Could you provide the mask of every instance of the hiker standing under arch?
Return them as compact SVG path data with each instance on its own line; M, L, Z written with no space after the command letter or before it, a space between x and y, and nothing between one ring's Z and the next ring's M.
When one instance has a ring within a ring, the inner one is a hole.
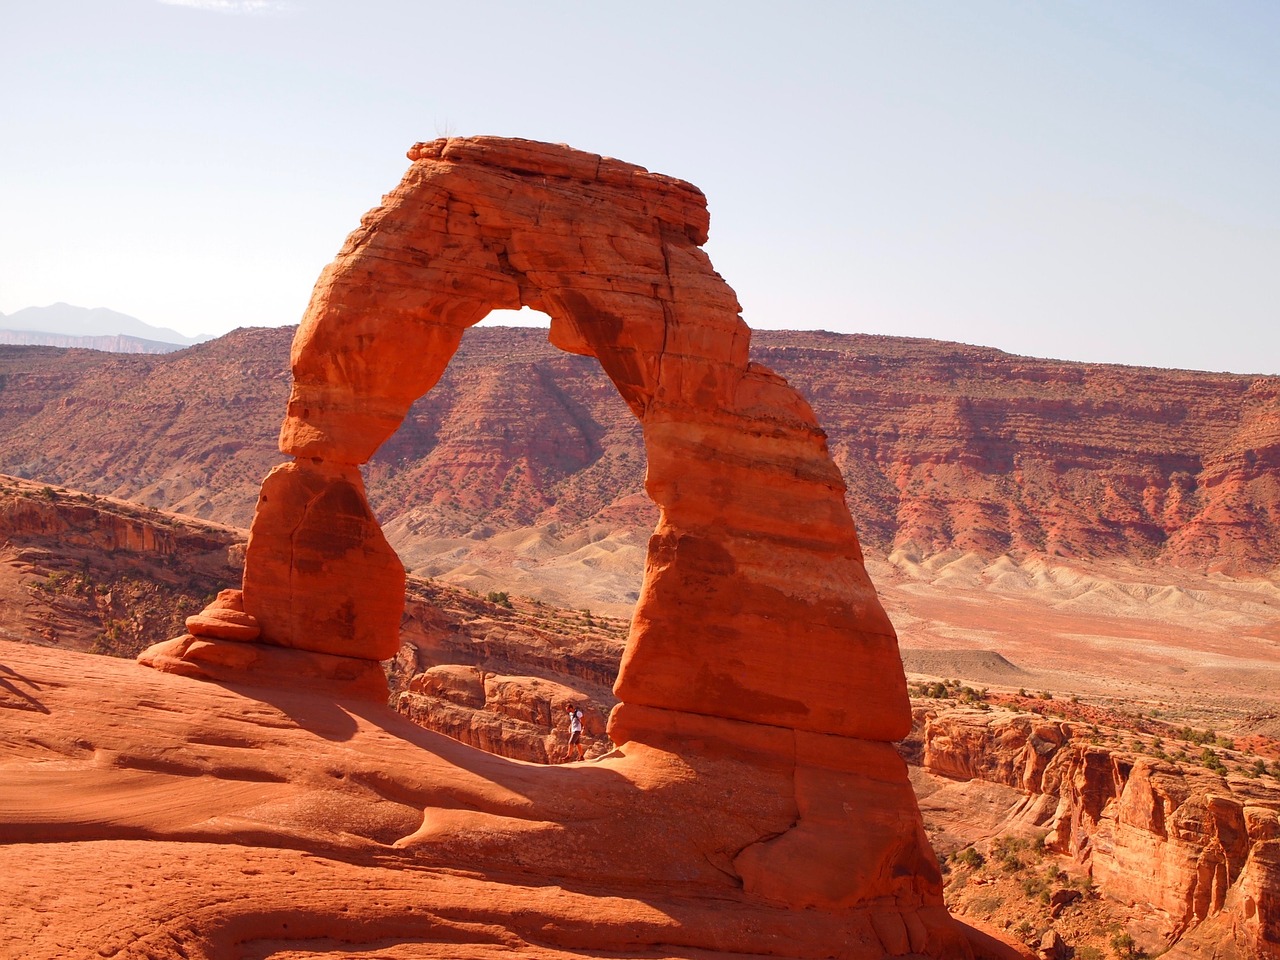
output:
M569 716L569 748L564 762L569 762L573 757L573 753L576 748L577 758L581 762L585 757L585 749L582 741L583 725L582 720L583 712L571 703L565 706Z

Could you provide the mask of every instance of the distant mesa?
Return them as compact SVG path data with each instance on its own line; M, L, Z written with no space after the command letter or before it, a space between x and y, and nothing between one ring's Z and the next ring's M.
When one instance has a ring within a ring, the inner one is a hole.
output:
M211 339L208 335L188 337L171 329L151 326L133 317L104 308L85 308L62 303L57 303L44 307L28 307L7 316L0 315L0 344L33 345L90 349L114 353L158 354L172 352Z

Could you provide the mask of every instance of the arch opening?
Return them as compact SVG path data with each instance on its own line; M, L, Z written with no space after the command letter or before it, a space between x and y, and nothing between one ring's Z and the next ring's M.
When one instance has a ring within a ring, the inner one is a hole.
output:
M503 309L490 311L477 325L482 327L505 326L550 328L551 322L551 317L543 312L526 307L515 310L507 310Z
M641 426L614 391L601 389L601 370L592 358L568 354L548 343L546 327L488 327L484 321L465 331L459 349L432 390L413 403L400 426L363 468L369 500L389 541L411 575L427 576L486 595L492 591L533 598L559 607L630 619L642 581L647 537L634 531L655 525L658 511L643 489L644 447Z

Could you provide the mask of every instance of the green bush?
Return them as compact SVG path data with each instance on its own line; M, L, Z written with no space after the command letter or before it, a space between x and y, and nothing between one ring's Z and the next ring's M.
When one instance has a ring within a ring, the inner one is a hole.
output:
M1211 747L1204 747L1200 757L1200 763L1207 768L1224 775L1227 771L1227 768L1217 753Z
M1122 958L1132 958L1135 954L1135 942L1132 936L1126 932L1121 932L1114 935L1111 939L1111 945L1117 957Z

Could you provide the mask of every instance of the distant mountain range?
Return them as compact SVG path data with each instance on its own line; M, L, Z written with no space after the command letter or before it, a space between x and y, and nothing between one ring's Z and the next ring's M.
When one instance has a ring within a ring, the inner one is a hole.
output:
M1203 571L1276 573L1280 552L1280 378L1074 363L1012 356L993 349L924 340L798 331L753 331L752 358L783 375L808 398L826 431L864 547L916 563L941 555L1083 558ZM416 403L400 428L364 469L371 504L409 570L483 591L498 589L606 613L632 603L657 510L644 492L643 431L595 360L555 350L543 329L472 328L436 388ZM247 527L263 476L284 458L275 446L290 387L289 354L293 328L247 328L167 356L126 356L35 347L0 347L0 472L68 486Z
M151 326L133 317L104 308L85 308L63 303L56 303L49 306L25 308L7 316L0 314L0 344L37 345L92 349L106 352L155 354L172 352L211 339L208 335L188 337L171 329Z

